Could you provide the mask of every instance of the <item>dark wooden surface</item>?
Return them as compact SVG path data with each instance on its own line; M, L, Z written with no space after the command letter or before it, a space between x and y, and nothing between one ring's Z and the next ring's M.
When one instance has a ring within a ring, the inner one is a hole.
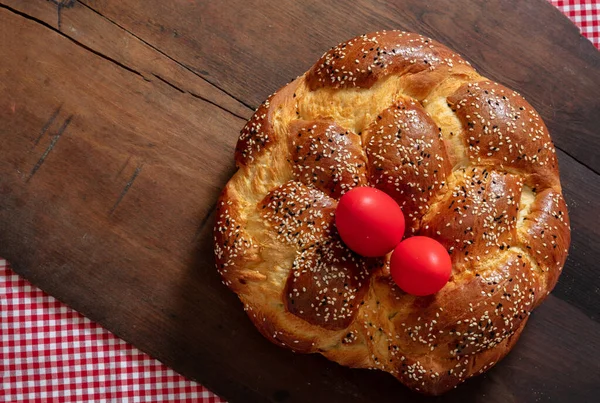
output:
M387 28L411 30L431 36L458 51L485 75L519 91L537 108L548 125L558 150L562 182L571 213L573 237L570 257L554 293L533 314L520 342L508 357L485 375L474 379L436 401L498 402L595 401L600 391L600 217L600 54L561 13L544 0L368 1L344 2L302 1L107 1L36 1L0 0L0 254L11 262L18 273L134 345L233 402L291 401L365 402L429 401L406 390L388 374L343 368L318 356L295 355L269 343L253 329L236 297L222 285L213 267L211 238L212 212L219 191L234 171L233 146L246 117L270 93L311 66L327 48L357 34Z

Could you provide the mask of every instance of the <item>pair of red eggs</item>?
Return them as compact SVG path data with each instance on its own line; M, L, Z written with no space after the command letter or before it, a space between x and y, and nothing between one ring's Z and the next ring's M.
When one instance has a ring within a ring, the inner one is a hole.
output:
M390 262L390 273L396 284L407 293L418 296L431 295L441 290L450 278L452 266L450 257L444 246L432 238L424 236L413 236L402 241L405 229L405 220L401 209L394 199L382 191L369 187L358 187L347 192L341 198L335 213L335 223L341 238L350 249L364 257L377 257L386 255L393 250Z

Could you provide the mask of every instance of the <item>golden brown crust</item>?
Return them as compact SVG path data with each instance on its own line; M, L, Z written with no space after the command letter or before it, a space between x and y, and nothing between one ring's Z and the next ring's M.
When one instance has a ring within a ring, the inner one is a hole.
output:
M387 76L394 75L416 74L423 71L431 71L437 68L450 68L455 64L466 64L464 60L444 46L429 38L413 33L394 31L383 31L363 35L340 44L327 51L307 74L306 81L309 89L314 90L318 88L369 88L377 81Z
M366 184L366 157L361 145L361 138L354 133L332 122L322 121L310 121L299 120L290 123L290 153L295 179L306 185L313 186L334 198L338 198L348 189Z
M533 107L518 94L495 82L483 81L464 84L448 98L449 105L461 121L466 134L464 138L467 146L467 153L470 160L477 165L490 165L505 169L516 169L525 178L525 183L532 187L535 182L538 186L548 187L558 184L557 163L554 147L545 125Z
M561 193L553 189L546 189L537 196L529 209L529 213L523 219L523 223L519 232L519 239L522 247L534 257L548 293L554 288L567 257L570 240L570 223L566 204Z
M237 166L247 165L252 162L268 148L272 144L280 140L278 133L274 129L273 124L277 114L282 108L289 108L289 104L293 102L293 95L297 82L297 80L277 92L269 96L258 108L242 130L236 146L235 159Z
M418 229L420 221L428 210L430 201L444 186L451 168L441 131L429 115L416 101L400 100L389 108L383 111L365 131L363 135L369 163L369 175L370 183L393 197L401 207L406 218L408 228L414 232Z
M492 170L472 167L455 171L448 190L440 201L433 206L422 222L421 234L435 238L447 248L451 255L455 273L465 270L475 270L482 260L487 260L510 248L516 244L516 225L522 186L522 179L517 175Z
M218 203L215 230L215 252L217 267L226 285L239 295L250 318L263 335L274 343L301 353L319 353L345 366L386 370L412 389L437 395L490 368L512 349L532 311L554 287L566 258L570 240L569 218L561 190L555 151L546 127L533 108L518 94L482 77L457 55L437 42L415 34L392 31L368 34L342 44L327 52L311 70L268 98L243 129L235 154L239 169L226 186ZM365 259L348 250L338 236L333 220L338 198L354 186L374 185L396 198L407 218L407 235L420 234L437 238L452 254L453 269L450 281L438 294L419 298L400 291L389 276L389 258Z

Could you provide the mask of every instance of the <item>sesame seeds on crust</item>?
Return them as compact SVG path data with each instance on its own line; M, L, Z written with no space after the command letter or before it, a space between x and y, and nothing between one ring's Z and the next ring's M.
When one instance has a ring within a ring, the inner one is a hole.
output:
M318 352L344 365L388 371L414 390L436 395L493 366L513 347L531 312L553 288L567 256L570 239L568 212L562 196L554 147L544 123L534 109L517 93L477 75L461 58L440 44L419 35L395 31L383 31L356 38L329 50L310 71L270 97L244 128L236 149L237 174L230 180L218 204L215 231L215 257L224 282L240 296L253 323L274 343L301 352ZM387 259L371 260L352 254L338 238L333 220L337 200L350 188L365 185L378 187L396 199L407 217L407 235L420 234L436 238L446 246L453 259L453 274L447 286L434 296L416 297L404 293L391 281ZM416 94L426 94L439 108L424 109Z
M277 233L277 239L282 243L294 245L297 249L284 293L287 309L292 313L312 324L329 329L342 329L348 326L356 313L358 305L368 288L371 271L368 267L376 264L376 259L365 259L351 252L341 241L333 224L333 220L336 202L318 190L293 181L275 189L266 196L261 205L260 209L271 230Z
M348 250L337 237L333 236L329 239L299 251L292 265L292 274L289 278L286 287L287 296L286 301L288 311L312 324L335 330L344 329L352 322L369 286L369 279L372 272L369 267L370 262L357 256Z
M443 67L450 70L454 65L469 64L458 55L431 39L417 34L400 31L380 31L355 38L334 47L324 54L321 58L307 74L307 83L310 90L326 87L335 88L370 88L377 80L392 74L413 74L426 70L431 71Z
M325 121L304 121L300 120L290 124L290 158L296 179L305 184L314 186L334 198L338 198L353 187L366 185L367 181L365 176L367 159L361 145L361 140L359 136L334 123Z
M380 113L375 120L365 131L366 152L369 160L369 180L372 186L379 188L394 198L403 210L409 230L414 234L417 230L421 219L428 209L430 200L444 188L450 168L446 147L441 137L440 130L423 108L415 101L400 101Z
M519 94L495 82L484 81L465 84L448 98L449 105L463 124L468 156L473 163L479 165L493 164L501 169L514 168L525 174L536 174L546 179L549 186L556 182L555 172L557 164L555 150L545 125L535 110Z
M516 236L517 215L521 196L522 179L517 175L502 173L486 168L470 168L457 171L450 187L444 198L431 209L429 214L423 221L420 234L435 238L447 248L452 258L455 272L473 267L479 262L501 253L517 243Z

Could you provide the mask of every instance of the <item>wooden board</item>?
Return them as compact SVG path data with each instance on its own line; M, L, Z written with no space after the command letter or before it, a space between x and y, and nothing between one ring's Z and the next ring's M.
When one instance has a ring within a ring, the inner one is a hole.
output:
M233 402L289 401L380 402L427 400L408 391L388 374L343 368L318 356L295 355L269 343L253 329L235 296L222 286L213 266L211 235L214 206L218 193L234 171L233 148L244 119L270 93L311 66L327 48L353 36L378 29L400 28L427 34L457 50L486 75L519 91L541 112L557 145L563 186L570 209L573 231L571 254L555 292L533 315L516 349L495 368L443 397L448 401L593 401L600 392L600 280L595 264L600 260L600 174L600 54L561 13L544 0L434 1L409 0L396 2L248 1L148 1L0 0L0 254L11 262L18 273L139 348Z

